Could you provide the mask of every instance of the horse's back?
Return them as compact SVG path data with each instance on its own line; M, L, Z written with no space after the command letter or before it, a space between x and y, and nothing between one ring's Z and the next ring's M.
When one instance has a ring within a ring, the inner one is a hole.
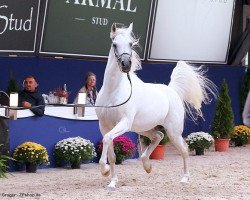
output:
M110 129L113 126L118 123L121 119L126 118L131 126L131 131L138 132L148 130L156 126L165 124L167 118L169 114L172 115L172 111L183 116L183 107L182 102L180 98L176 92L171 88L165 84L145 83L137 77L132 77L132 95L128 102L124 105L113 108L96 108L96 112L99 120L102 124ZM99 92L96 105L106 104L105 100L107 97L107 95L103 88ZM119 89L120 93L125 91L121 88ZM109 94L109 101L111 97ZM118 96L120 94L115 94ZM119 101L122 102L122 100Z
M135 109L135 115L132 128L134 132L140 132L148 130L158 125L164 125L170 110L175 110L169 106L176 102L175 105L182 106L181 101L177 94L174 90L163 84L143 83L142 85L135 87L134 93L134 103L131 102L131 109Z

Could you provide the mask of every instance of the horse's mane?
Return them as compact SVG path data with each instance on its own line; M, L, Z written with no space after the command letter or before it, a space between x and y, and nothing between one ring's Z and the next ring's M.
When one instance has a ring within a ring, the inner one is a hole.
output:
M132 56L131 60L132 64L131 69L132 72L142 69L141 65L141 61L139 56L137 52L136 53L136 48L138 47L140 48L139 42L139 38L136 38L136 37L132 31L131 34L128 34L127 28L124 26L117 28L115 32L112 32L111 30L110 37L113 40L116 36L121 34L122 35L125 37L130 37L130 40L131 38L133 44L132 47Z

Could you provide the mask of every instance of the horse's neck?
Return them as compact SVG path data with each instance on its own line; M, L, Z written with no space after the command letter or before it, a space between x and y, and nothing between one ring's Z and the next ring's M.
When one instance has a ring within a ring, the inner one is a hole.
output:
M105 71L103 83L103 86L105 90L114 90L119 84L119 83L123 78L126 74L120 72L120 71L116 58L114 54L114 51L112 47L111 48L109 54L109 56Z

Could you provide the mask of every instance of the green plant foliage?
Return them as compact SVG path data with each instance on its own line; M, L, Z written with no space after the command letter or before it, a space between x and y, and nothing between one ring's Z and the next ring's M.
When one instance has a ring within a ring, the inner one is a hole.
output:
M169 141L169 137L168 139L167 133L164 127L162 126L160 126L160 130L164 135L163 139L160 141L159 145L166 145ZM144 136L142 136L142 140L145 145L148 146L151 142L151 141L148 137Z
M6 178L6 173L8 172L8 168L9 168L7 164L7 161L10 160L14 160L13 158L5 155L0 154L0 178ZM3 145L1 144L0 144L1 147Z
M248 92L250 89L250 68L248 65L248 67L245 74L244 75L242 84L240 92L240 102L241 114L243 111L245 103L248 93Z
M234 130L234 116L233 111L231 105L231 100L228 91L228 87L225 79L224 79L222 84L221 84L219 97L218 97L216 105L215 115L212 124L211 130L211 134L215 139L219 138L224 139L229 139L232 137Z

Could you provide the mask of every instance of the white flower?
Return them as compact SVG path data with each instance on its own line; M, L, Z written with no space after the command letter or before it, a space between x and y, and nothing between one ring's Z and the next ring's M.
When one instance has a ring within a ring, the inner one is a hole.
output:
M186 139L187 144L188 144L190 149L192 150L196 148L203 148L205 149L210 147L214 141L213 137L209 134L204 132L194 132L190 134L189 134Z
M84 159L88 159L90 160L94 157L96 157L96 154L94 144L89 140L79 137L69 137L71 138L64 139L58 142L57 143L55 146L55 155L57 156L56 159L59 159L63 161L70 162L70 160L77 158ZM59 152L64 152L62 153L56 154L57 150ZM86 155L88 155L87 158L86 157Z

